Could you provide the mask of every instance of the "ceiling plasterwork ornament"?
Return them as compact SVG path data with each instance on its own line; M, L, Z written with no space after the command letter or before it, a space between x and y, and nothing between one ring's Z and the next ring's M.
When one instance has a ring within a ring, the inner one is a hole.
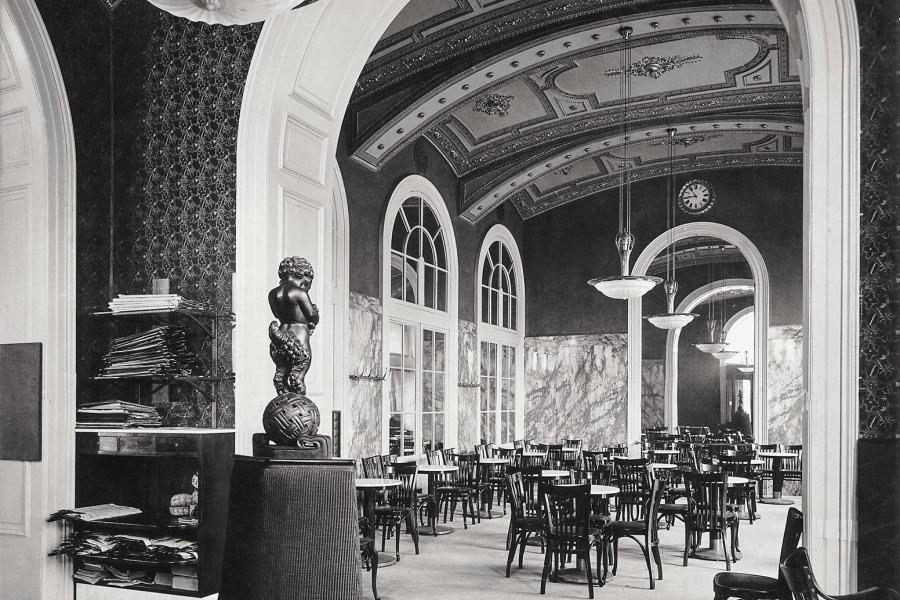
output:
M118 9L122 7L128 0L97 0L105 9L111 15Z
M686 148L695 144L705 142L710 140L723 138L724 134L705 134L693 134L678 136L677 135L671 139L667 137L653 142L648 142L650 146L678 145Z
M562 176L568 176L572 172L574 165L572 164L567 164L553 171L554 174Z
M511 103L514 97L510 95L505 95L497 93L493 93L483 96L476 99L472 108L473 112L480 112L491 116L506 117L510 109Z
M667 72L680 68L687 64L701 61L703 56L697 55L682 56L680 55L658 57L654 56L644 57L637 61L633 62L626 67L630 75L637 76L649 77L653 79L657 79ZM621 69L609 69L604 74L608 76L617 76L621 75Z
M152 4L169 13L193 21L204 22L210 24L233 25L243 25L262 21L288 11L300 5L309 4L300 0L147 0Z

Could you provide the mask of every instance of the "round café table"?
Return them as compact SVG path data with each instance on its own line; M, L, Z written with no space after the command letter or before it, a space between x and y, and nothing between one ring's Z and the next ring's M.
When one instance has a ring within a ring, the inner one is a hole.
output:
M691 557L703 560L714 561L725 561L725 553L729 550L721 548L721 540L719 532L709 532L709 544L707 548L699 549L695 550ZM750 479L744 477L728 475L727 486L732 487L739 485L744 485L749 483ZM735 554L737 559L741 559L741 552L736 549Z
M502 465L506 465L509 463L509 459L505 458L493 457L486 458L482 457L478 459L479 465L487 465L491 466ZM486 511L483 503L479 508L479 514L480 518L488 519L492 519L496 516L501 516L503 511Z
M541 478L552 478L556 479L565 477L569 477L571 475L570 471L566 470L543 469L541 472Z
M444 465L437 464L433 465L418 465L418 473L427 475L427 480L428 492L432 495L433 499L430 505L429 516L430 525L418 528L420 535L432 535L436 536L450 534L453 530L451 527L437 524L438 512L438 501L436 489L438 476L458 472L458 466L452 465Z
M400 480L387 478L357 478L355 482L357 490L363 491L363 514L368 519L372 526L374 532L375 524L375 511L378 492L387 490L389 488L399 487L402 483ZM394 565L398 560L395 555L379 552L378 567Z
M788 458L796 458L797 454L788 452L759 452L757 456L763 458L772 458L773 497L767 499L760 497L757 502L766 504L789 505L795 504L792 500L782 498L783 481L784 475L782 467L783 459Z

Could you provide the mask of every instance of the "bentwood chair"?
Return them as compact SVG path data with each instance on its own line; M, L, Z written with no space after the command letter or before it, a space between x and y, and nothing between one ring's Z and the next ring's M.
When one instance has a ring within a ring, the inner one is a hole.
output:
M444 507L444 522L447 522L447 513L449 508L451 522L453 518L457 502L461 502L464 529L467 529L467 519L471 519L473 526L480 517L478 510L481 499L480 494L484 488L479 478L477 456L473 454L454 454L455 463L459 470L455 480L440 488L440 501Z
M638 458L632 459L617 457L613 457L615 484L621 489L617 497L617 520L634 521L641 519L646 503L647 494L650 488L650 483L647 459Z
M419 554L419 540L418 531L414 517L417 499L416 490L416 478L419 466L413 461L403 463L391 463L389 469L395 478L401 481L402 485L389 489L387 503L375 508L376 524L382 526L382 551L384 551L387 533L391 529L395 529L395 558L399 561L399 541L401 530L401 525L405 525L413 540L416 554Z
M553 573L553 581L560 565L573 556L584 561L584 570L587 580L589 598L593 598L593 576L590 557L592 549L596 550L598 566L600 562L603 545L601 530L592 526L590 520L590 484L576 484L552 485L547 486L543 499L545 517L544 522L544 534L547 545L542 574L540 594L545 594L547 578Z
M606 545L612 544L613 567L611 572L616 576L618 565L618 540L624 537L634 540L639 546L644 556L650 580L650 589L655 589L655 581L651 564L651 553L657 566L658 579L662 580L663 576L661 559L659 551L658 531L657 524L659 503L661 494L661 482L655 479L649 487L643 512L643 518L634 520L616 520L609 523L605 530L604 536ZM606 552L604 552L604 580L606 575Z
M768 457L760 457L763 462L762 467L757 471L758 491L758 497L763 499L764 495L763 488L766 480L773 481L773 459ZM754 447L757 454L767 452L777 452L778 448L777 444L759 444Z
M719 459L720 470L732 475L748 479L748 483L736 485L729 488L729 503L737 507L742 505L746 508L749 518L749 524L753 524L756 517L756 476L751 466L752 453L739 453L734 456L724 456Z
M743 600L791 600L791 593L780 569L777 576L773 578L760 575L730 572L721 572L716 574L713 581L714 600L725 600L729 598L739 598ZM803 529L803 513L792 506L788 511L784 530L779 559L779 565L797 548Z
M371 478L384 478L384 471L382 459L380 455L376 455L374 456L366 457L362 459L362 463L365 476Z
M782 445L782 451L796 454L796 458L789 458L783 459L782 465L783 481L802 481L802 469L803 449L803 445Z
M703 473L688 473L685 477L688 494L688 512L686 542L684 553L684 566L687 566L689 555L697 550L701 542L703 533L717 536L724 544L726 532L730 532L730 559L728 548L724 548L726 570L731 571L731 562L736 561L736 540L738 533L739 523L737 514L727 508L727 482L728 474L723 472L707 472Z
M523 557L528 538L532 535L541 533L543 526L543 519L539 516L531 515L526 512L526 503L527 499L523 477L521 471L505 475L507 486L507 493L509 498L511 515L508 538L508 546L509 550L506 567L506 577L510 578L510 570L517 548L518 550L518 567L523 569Z
M800 546L790 554L782 563L780 568L788 587L796 600L817 600L821 598L825 600L900 600L900 595L893 589L876 587L850 594L837 596L828 595L821 588L817 582L811 567L807 550Z
M371 584L373 595L376 600L382 600L377 591L378 552L375 548L374 539L374 528L366 517L359 518L360 544L360 551L363 565L371 574Z

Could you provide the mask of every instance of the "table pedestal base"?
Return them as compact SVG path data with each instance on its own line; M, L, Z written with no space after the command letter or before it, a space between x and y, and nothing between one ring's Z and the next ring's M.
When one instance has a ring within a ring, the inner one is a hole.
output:
M729 548L724 548L721 544L721 540L717 538L713 538L710 542L709 547L705 548L699 548L693 551L689 556L689 558L693 558L710 561L726 561L725 552L729 552ZM742 557L741 551L735 551L735 560L740 560Z
M587 583L587 576L586 571L582 568L573 567L571 568L561 569L559 570L555 581L563 583L579 584L586 585ZM604 585L605 581L596 577L592 573L593 584L599 587Z
M759 503L777 505L793 505L794 501L786 499L781 496L781 492L775 492L772 498L761 498L757 500Z
M390 566L398 563L398 560L394 554L386 551L381 553L379 550L378 559L378 564L379 568Z
M432 536L445 535L449 534L453 532L452 528L445 525L437 525L433 528L429 525L421 526L417 528L420 536Z

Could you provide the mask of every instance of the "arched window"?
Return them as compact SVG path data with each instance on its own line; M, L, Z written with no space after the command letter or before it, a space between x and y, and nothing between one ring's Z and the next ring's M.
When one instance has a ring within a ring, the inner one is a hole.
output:
M487 442L501 443L513 441L522 425L524 350L524 310L521 261L514 238L506 228L496 224L488 233L482 245L478 274L479 304L478 313L480 386L479 391L479 437Z
M384 338L387 379L385 387L386 446L389 453L396 455L415 455L427 450L442 448L456 436L455 416L456 366L458 328L456 321L456 251L449 214L437 190L425 178L411 175L398 184L388 205L384 229L385 268L384 309Z
M405 200L394 218L391 239L391 298L442 311L447 311L447 293L448 273L443 230L431 208L422 198L414 197Z

